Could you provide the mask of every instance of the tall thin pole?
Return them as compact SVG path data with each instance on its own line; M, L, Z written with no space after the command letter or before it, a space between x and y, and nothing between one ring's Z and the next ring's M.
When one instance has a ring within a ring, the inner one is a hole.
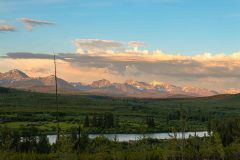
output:
M59 128L60 130L59 123L59 112L58 97L58 89L57 76L57 72L56 57L54 52L54 61L55 75L55 96L56 100L57 114L57 139L58 141L60 136L59 135Z

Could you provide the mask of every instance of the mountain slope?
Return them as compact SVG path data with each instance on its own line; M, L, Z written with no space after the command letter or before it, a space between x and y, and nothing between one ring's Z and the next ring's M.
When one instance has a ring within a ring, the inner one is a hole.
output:
M23 72L19 70L15 69L13 70L11 70L5 73L1 73L0 75L0 79L3 80L20 80L25 79L30 77Z
M154 81L150 83L131 80L127 80L126 82L122 83L113 83L105 79L95 81L90 84L84 84L80 82L75 83L71 83L64 80L58 77L58 87L60 92L69 93L77 93L84 92L94 94L104 94L114 96L134 97L149 98L161 98L174 97L172 98L181 97L200 97L216 95L219 94L215 91L213 91L203 88L194 87L190 86L186 87L181 87L166 83ZM30 77L22 71L14 69L5 73L0 73L0 86L7 87L16 88L41 92L55 92L55 76L41 77L36 78L34 77Z
M45 92L52 92L56 89L54 89L55 85L55 77L53 76L44 77L34 78L27 76L24 72L14 69L15 70L11 70L5 73L0 74L0 86L13 88L29 90ZM72 85L65 81L65 80L58 78L58 88L61 90L66 90L70 91L73 90L74 92L75 88Z

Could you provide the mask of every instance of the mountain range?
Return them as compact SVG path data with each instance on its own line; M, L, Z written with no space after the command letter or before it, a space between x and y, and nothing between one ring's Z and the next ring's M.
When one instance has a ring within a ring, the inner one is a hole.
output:
M211 96L221 94L216 91L190 86L181 87L166 83L154 81L150 83L131 80L127 80L126 82L122 83L113 83L108 80L104 79L92 82L91 84L84 84L80 82L68 82L60 78L56 78L58 79L58 88L61 93L78 93L99 94L115 96L126 97L154 98L167 98L190 97L200 97ZM46 77L30 77L25 73L19 70L15 69L4 73L0 73L0 86L21 89L34 91L41 92L50 92L50 93L55 91L55 78L53 75ZM229 94L238 92L238 90L231 89L225 92Z

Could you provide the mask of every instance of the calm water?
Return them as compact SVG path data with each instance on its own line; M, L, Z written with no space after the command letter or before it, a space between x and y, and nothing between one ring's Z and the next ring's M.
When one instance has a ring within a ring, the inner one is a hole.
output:
M139 140L145 137L145 138L160 139L171 139L174 135L174 133L153 133L149 134L89 134L89 138L92 139L93 139L99 136L103 136L110 140L118 139L117 140L117 141L122 142L134 141ZM208 135L209 134L205 131L201 131L203 132L185 132L185 138L189 138L191 136L195 136L195 135L199 137L203 137ZM56 142L57 135L49 135L46 137L48 137L50 144L52 144ZM176 135L178 139L180 139L182 138L182 134L181 132L177 132Z

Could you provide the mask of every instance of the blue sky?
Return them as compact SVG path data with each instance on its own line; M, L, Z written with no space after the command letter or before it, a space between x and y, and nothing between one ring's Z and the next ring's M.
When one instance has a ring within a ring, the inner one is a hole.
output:
M240 34L239 30L240 26L240 1L236 0L134 0L54 0L0 0L0 22L10 24L16 26L17 32L0 32L0 54L3 55L9 52L22 52L49 53L53 50L56 52L75 52L76 48L73 44L73 40L78 38L105 39L113 40L122 42L135 41L146 42L146 47L150 50L160 49L166 52L175 54L192 55L204 52L219 53L224 53L229 54L240 50L239 40ZM36 27L30 32L25 29L22 23L15 20L22 17L43 20L55 23L53 26L42 26Z

